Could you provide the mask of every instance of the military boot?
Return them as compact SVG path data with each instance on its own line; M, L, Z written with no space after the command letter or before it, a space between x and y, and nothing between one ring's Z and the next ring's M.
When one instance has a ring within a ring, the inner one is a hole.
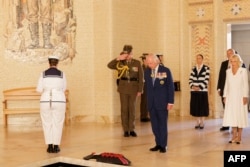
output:
M50 42L51 30L52 27L50 23L44 23L42 24L43 34L43 46L45 49L49 49L53 48L53 46Z
M40 48L39 47L39 27L38 22L34 23L30 23L29 26L29 27L31 38L31 44L27 47L30 49Z

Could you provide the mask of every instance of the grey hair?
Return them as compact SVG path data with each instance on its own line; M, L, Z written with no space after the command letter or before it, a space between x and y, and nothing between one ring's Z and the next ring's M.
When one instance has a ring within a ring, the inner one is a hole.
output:
M234 55L235 53L236 55L236 51L233 49L231 48L226 51L232 51Z
M243 63L243 62L240 55L238 54L234 54L231 59L236 59L238 62L239 67L241 67Z
M153 59L151 60L158 64L160 63L160 61L158 57L157 58L157 54L149 53L146 57L146 59L151 57Z

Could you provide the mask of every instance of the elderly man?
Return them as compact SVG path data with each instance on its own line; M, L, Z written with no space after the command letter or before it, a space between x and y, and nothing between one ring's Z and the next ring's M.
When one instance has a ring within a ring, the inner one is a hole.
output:
M160 151L160 153L165 153L167 148L168 132L168 128L167 124L168 120L168 111L172 109L174 101L174 84L171 72L169 68L160 65L160 61L155 54L150 54L146 57L146 61L149 68L145 70L144 75L147 92L147 96L148 110L149 110L152 129L155 139L156 146L150 149L150 151Z

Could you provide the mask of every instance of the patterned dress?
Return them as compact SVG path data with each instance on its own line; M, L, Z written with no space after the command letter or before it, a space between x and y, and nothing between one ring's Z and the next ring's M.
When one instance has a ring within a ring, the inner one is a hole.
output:
M209 114L209 109L208 94L207 89L208 91L208 85L210 74L210 70L208 66L204 65L202 65L200 69L200 70L195 66L194 68L193 66L189 79L189 84L190 88L192 88L192 86L199 86L200 90L199 91L195 91L191 89L191 95L190 106L190 113L192 116L199 117L208 116Z

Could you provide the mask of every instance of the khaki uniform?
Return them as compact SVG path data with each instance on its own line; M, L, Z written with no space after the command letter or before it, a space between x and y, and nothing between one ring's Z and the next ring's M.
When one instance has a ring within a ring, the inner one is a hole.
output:
M121 77L119 81L118 88L118 92L120 93L121 113L121 119L124 132L129 131L134 131L135 127L135 114L136 100L137 94L138 92L142 92L143 88L143 70L140 61L133 59L132 58L130 62L125 61L127 60L118 61L115 59L108 63L108 67L111 69L118 70L117 65L117 63L119 63L119 67L126 66L128 66L129 69L124 72Z
M149 115L148 117L149 113L147 107L147 95L146 86L144 82L143 93L141 96L140 111L140 117L141 121L144 119L149 119ZM142 67L144 72L146 70L144 69L148 68L143 64Z

